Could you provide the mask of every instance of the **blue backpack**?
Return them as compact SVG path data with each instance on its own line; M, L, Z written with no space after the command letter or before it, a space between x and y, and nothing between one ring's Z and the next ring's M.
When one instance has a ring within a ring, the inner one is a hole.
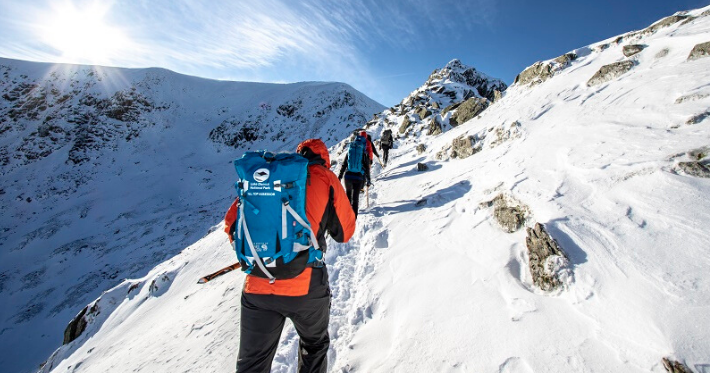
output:
M356 136L355 140L351 141L349 145L348 152L348 163L347 168L348 172L351 172L364 174L363 164L363 160L364 154L366 147L366 139L361 136Z
M284 153L274 154L266 151L246 152L243 157L234 161L239 180L235 185L239 199L234 241L234 247L243 271L259 277L268 278L272 283L277 279L286 279L296 277L311 263L322 263L323 255L306 215L306 189L309 161L301 155L293 153Z

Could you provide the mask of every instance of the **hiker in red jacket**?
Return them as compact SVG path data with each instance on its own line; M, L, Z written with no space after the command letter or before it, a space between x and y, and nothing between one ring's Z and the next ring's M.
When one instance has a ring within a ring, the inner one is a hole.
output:
M280 280L270 283L269 279L248 274L245 278L241 301L240 344L236 372L269 372L286 318L291 320L300 338L298 372L327 372L327 354L330 342L328 328L331 295L328 280L327 267L323 265L308 267L299 275L294 278ZM298 145L297 152L312 162L307 171L309 175L306 191L306 215L322 251L326 252L326 231L336 242L347 242L353 235L355 228L355 217L342 186L334 173L328 168L330 160L327 148L320 139L309 139ZM225 233L234 232L237 208L236 200L225 216Z
M359 136L362 136L366 138L366 147L370 165L372 165L374 159L373 158L373 154L379 158L379 154L377 152L376 148L373 143L372 140L371 136L365 131L361 131Z

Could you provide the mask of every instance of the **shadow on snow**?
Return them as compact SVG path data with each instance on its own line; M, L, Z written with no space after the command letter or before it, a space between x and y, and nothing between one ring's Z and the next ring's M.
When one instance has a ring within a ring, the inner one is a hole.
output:
M471 190L471 184L469 180L465 180L434 192L418 199L398 201L385 205L372 207L367 213L371 213L376 216L383 216L388 214L399 213L432 208L440 207L452 201L462 197Z

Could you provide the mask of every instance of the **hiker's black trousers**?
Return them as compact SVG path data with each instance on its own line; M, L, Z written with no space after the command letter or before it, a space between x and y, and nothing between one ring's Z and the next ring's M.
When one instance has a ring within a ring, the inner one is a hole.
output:
M390 147L386 145L382 145L381 148L383 152L383 161L385 165L388 163L388 155L390 148Z
M364 186L364 180L360 179L348 179L346 176L345 181L345 190L356 217L357 217L358 213L359 205L359 196L360 192Z
M313 268L309 291L308 295L295 297L241 293L241 333L237 369L237 373L269 373L286 318L291 320L300 338L298 369L298 373L327 373L327 354L330 342L328 330L331 292L329 288L327 270L323 268Z

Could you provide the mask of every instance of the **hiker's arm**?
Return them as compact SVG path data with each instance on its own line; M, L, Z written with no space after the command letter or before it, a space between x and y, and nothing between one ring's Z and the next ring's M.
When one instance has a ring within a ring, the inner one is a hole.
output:
M326 228L330 236L337 242L343 243L348 241L354 233L355 229L355 224L356 218L345 191L339 181L332 181L330 188L330 196L328 209L332 212L326 224Z
M371 141L371 145L373 152L373 154L379 158L380 157L373 142L371 140L370 143Z
M224 221L225 223L224 232L228 235L230 243L233 242L233 239L237 217L237 213L239 198L237 197L229 208L225 216Z
M345 158L342 164L338 175L338 179L341 180L342 180L344 174L347 168L348 160L348 155L346 154Z

